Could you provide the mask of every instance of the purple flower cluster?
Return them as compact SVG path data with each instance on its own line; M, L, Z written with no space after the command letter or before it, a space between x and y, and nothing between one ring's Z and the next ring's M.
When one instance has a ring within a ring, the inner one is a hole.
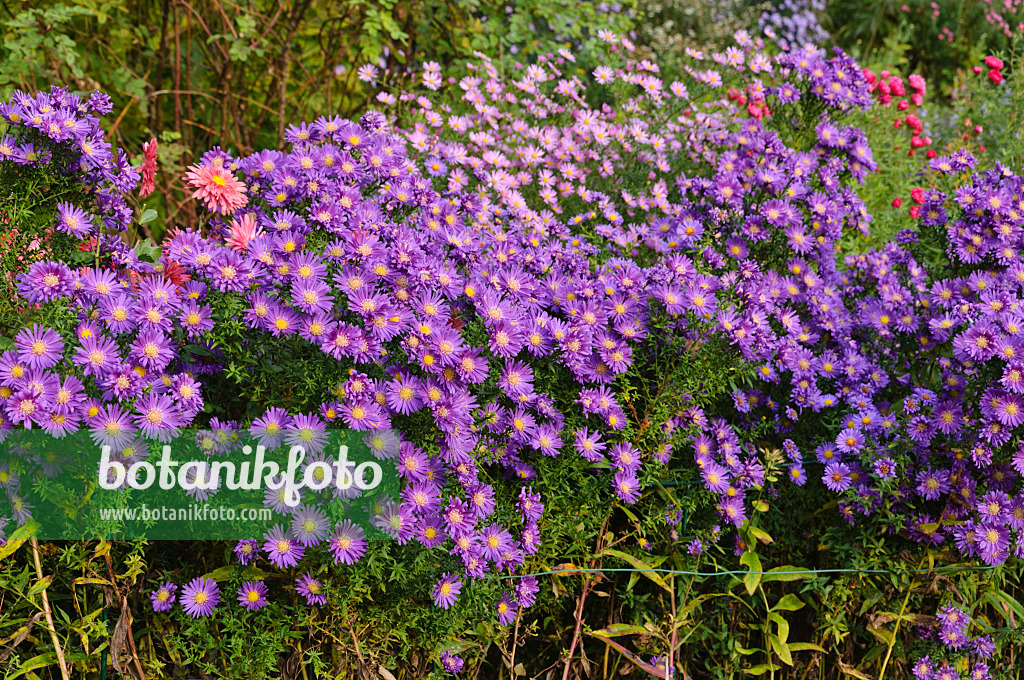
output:
M970 680L987 680L991 678L990 669L986 662L994 653L995 647L990 637L986 635L971 639L968 633L971 623L971 617L960 609L948 603L941 607L936 617L938 624L938 641L945 649L944 657L950 654L969 655L976 657L970 664L968 676L964 676L950 663L951 659L943 658L937 662L932 660L930 655L923 656L914 663L912 670L915 680L944 680L948 678L962 678L966 677Z
M871 217L853 186L877 167L865 134L842 120L847 111L874 105L864 73L847 55L802 48L770 59L744 34L732 51L711 57L729 79L747 84L751 105L739 110L725 93L722 72L685 66L692 83L664 83L652 62L606 62L587 84L574 73L568 53L510 70L506 79L486 60L458 83L459 106L403 91L422 121L407 129L393 129L386 114L370 111L357 122L330 116L287 127L288 151L265 150L241 159L215 148L192 169L197 180L224 189L234 177L237 200L207 202L217 210L204 229L172 232L155 267L73 270L58 262L34 264L19 289L30 301L68 307L80 319L74 336L30 325L0 357L2 426L43 427L58 437L81 426L124 456L138 437L166 438L185 426L207 426L195 436L213 454L244 428L266 445L301 443L314 458L322 453L328 427L365 431L369 448L396 467L404 488L374 509L374 525L398 541L445 553L442 577L426 586L438 607L450 608L477 578L511 574L538 551L545 502L531 485L547 457L573 455L610 470L608 481L620 501L633 504L643 493L641 480L687 446L723 524L741 527L754 497L779 468L798 487L818 478L837 495L844 517L895 516L916 540L940 545L951 535L962 552L996 564L1021 547L1024 510L1013 494L1024 453L1007 463L1024 412L1019 309L1024 274L1018 256L1024 210L1022 180L1005 169L977 176L951 195L930 191L921 207L922 229L946 229L955 276L931 276L904 244L837 259L844 233L867 232ZM721 340L738 368L738 388L726 408L689 402L652 426L644 443L626 433L633 418L622 386L651 342L684 339L693 345ZM252 424L202 420L204 379L236 351L273 353L342 376L295 409L271 402ZM310 493L296 509L271 490L265 504L288 517L259 542L243 541L235 550L244 565L263 555L278 568L298 567L309 551L328 551L336 564L356 564L369 550L363 529L349 521L332 526ZM524 578L492 604L499 621L506 625L535 600L537 581ZM822 115L781 135L791 103L813 97ZM182 601L201 616L220 596L201 582L182 591ZM295 586L310 604L324 602L324 585L307 571ZM587 88L618 87L615 107L589 108ZM748 437L754 423L774 423L773 453ZM251 582L238 594L242 607L261 607L267 593ZM969 154L956 153L934 167L964 173L974 166ZM90 217L70 209L60 212L65 231L81 230ZM242 345L214 342L225 327L246 338ZM431 93L442 81L430 63L422 80ZM510 487L515 506L500 512L495 499ZM552 388L551 374L571 386L570 397ZM822 428L823 415L834 416L838 428ZM697 555L709 547L701 539L688 548Z
M128 154L110 144L100 126L100 117L110 112L113 104L105 93L96 92L84 99L64 88L53 86L50 91L31 94L16 90L8 100L0 103L0 118L6 125L6 130L0 129L0 166L8 164L23 168L45 168L59 176L73 176L90 199L87 205L75 205L65 202L57 202L58 219L55 225L56 229L77 239L99 238L101 252L112 254L120 265L129 266L137 262L131 249L120 238L103 233L104 229L115 232L125 231L133 218L133 211L124 196L134 190L140 181L139 170L128 163Z
M823 44L829 41L829 35L819 22L818 15L825 11L825 0L783 0L772 4L772 9L761 14L758 21L759 29L768 37L777 41L781 48L788 51L809 44Z

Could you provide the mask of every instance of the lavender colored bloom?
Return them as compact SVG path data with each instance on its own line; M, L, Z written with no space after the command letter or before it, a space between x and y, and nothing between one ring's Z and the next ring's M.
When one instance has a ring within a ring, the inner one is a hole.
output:
M266 533L263 549L267 554L270 560L277 568L295 567L304 554L305 548L302 544L288 536L284 527L280 525L276 525Z
M159 587L150 594L153 610L157 612L161 612L165 613L171 611L176 599L175 592L179 586L169 581Z
M444 609L448 609L456 602L461 591L462 582L458 580L451 574L445 573L432 589L432 595L435 605Z
M266 597L268 590L265 584L261 581L246 581L237 592L237 600L243 607L249 610L258 610L268 604Z
M296 580L296 590L305 597L307 604L312 605L321 605L326 604L327 600L323 585L320 580L313 578L307 571Z
M464 663L463 658L446 650L439 655L440 662L445 671L453 675L458 673L463 669Z
M328 543L335 563L354 564L366 553L367 544L363 530L348 519L338 524L328 538Z
M508 593L504 593L496 606L498 616L498 620L501 625L509 625L515 621L518 611L518 604Z
M259 544L256 540L250 539L243 539L237 543L233 551L240 563L244 566L251 564L257 557L259 548Z
M212 615L214 609L220 601L220 591L216 582L204 577L198 577L184 587L181 594L181 603L186 613L193 618L208 617Z

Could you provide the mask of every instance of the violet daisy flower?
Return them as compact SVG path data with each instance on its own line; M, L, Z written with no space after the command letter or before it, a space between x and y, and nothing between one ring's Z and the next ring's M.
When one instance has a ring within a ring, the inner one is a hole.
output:
M259 544L256 540L250 539L239 540L233 551L240 563L244 566L248 565L256 559L259 548Z
M515 621L518 610L518 604L508 593L504 593L502 597L496 605L498 616L498 620L501 625L509 625Z
M335 563L354 564L366 553L367 544L363 530L348 519L338 524L327 540Z
M314 578L307 572L304 572L296 581L296 590L305 597L307 604L312 605L326 605L327 599L322 582Z
M435 605L446 610L450 608L456 602L461 591L462 582L450 573L445 573L432 589L432 594Z
M327 535L330 527L327 517L320 509L308 506L299 508L294 514L291 525L292 534L299 543L306 547L318 545Z
M179 586L171 582L169 580L150 594L153 610L157 612L169 612L172 608L176 598L175 592Z
M265 584L261 581L246 581L237 592L237 599L240 604L247 609L252 610L258 610L268 604L266 597L268 590Z
M186 613L193 618L207 617L212 615L214 609L220 601L220 592L217 583L204 577L198 577L184 587L181 596L181 603Z
M18 359L29 368L46 369L56 364L64 350L64 344L60 336L53 330L34 323L31 327L22 329L15 338L15 345L18 351Z
M446 650L440 654L440 662L445 671L451 674L457 674L463 669L464 663L463 658Z
M850 475L851 471L850 467L844 463L840 462L832 462L825 467L822 481L830 491L838 493L842 492L849 488L852 482Z
M276 525L266 533L263 549L267 554L270 560L276 567L281 568L296 566L304 554L305 548L302 544L288 537L285 528L281 525Z

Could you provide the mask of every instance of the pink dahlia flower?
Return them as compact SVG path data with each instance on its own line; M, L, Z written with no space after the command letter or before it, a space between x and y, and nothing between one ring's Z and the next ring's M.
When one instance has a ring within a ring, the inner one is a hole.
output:
M197 164L191 167L185 178L190 186L196 189L193 197L203 200L209 210L219 212L223 215L231 214L247 204L246 186L227 170L221 167L203 166Z
M255 217L250 213L245 215L240 219L233 219L230 226L228 238L225 240L226 245L240 252L244 252L251 241L263 235L263 231L256 221Z

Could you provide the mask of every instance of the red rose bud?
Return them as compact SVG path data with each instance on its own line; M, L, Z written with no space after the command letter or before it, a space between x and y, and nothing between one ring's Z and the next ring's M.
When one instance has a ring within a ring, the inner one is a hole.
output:
M904 121L902 120L904 119L896 119L894 122L894 129L898 129Z
M983 69L979 66L975 66L974 65L973 70L975 74L981 74Z
M923 203L924 197L924 189L920 187L915 187L917 188L912 189L911 194L912 199L917 203Z
M882 70L879 75L880 77L883 81L887 81L889 79L891 75L890 71L886 70Z
M865 68L861 70L866 81L871 84L875 83L877 79L873 72L869 68Z
M1002 74L998 70L994 69L989 71L988 76L993 83L998 84L1002 82L1003 78Z
M911 114L906 117L906 121L908 125L912 128L916 130L921 130L923 127L922 121L915 115Z
M911 144L912 148L918 148L922 147L927 146L927 142L923 138L919 136L914 136L911 140Z
M916 106L921 106L923 103L923 95L919 92L914 92L910 98L912 103Z
M897 106L898 110L903 111L908 109L909 108L909 104L907 100L902 100L900 101L899 101Z
M910 209L909 213L912 218L918 218L921 210L921 206L917 205L913 205Z
M928 149L926 153L926 157L929 159L933 159L937 157L937 152L933 149Z
M893 200L892 204L894 208L900 208L902 204L902 198L898 197Z
M983 127L979 125L975 125L973 129L974 133L977 134L981 134L983 131Z
M985 65L991 69L1000 70L1004 67L1004 62L1000 59L994 56L987 56L984 60Z

